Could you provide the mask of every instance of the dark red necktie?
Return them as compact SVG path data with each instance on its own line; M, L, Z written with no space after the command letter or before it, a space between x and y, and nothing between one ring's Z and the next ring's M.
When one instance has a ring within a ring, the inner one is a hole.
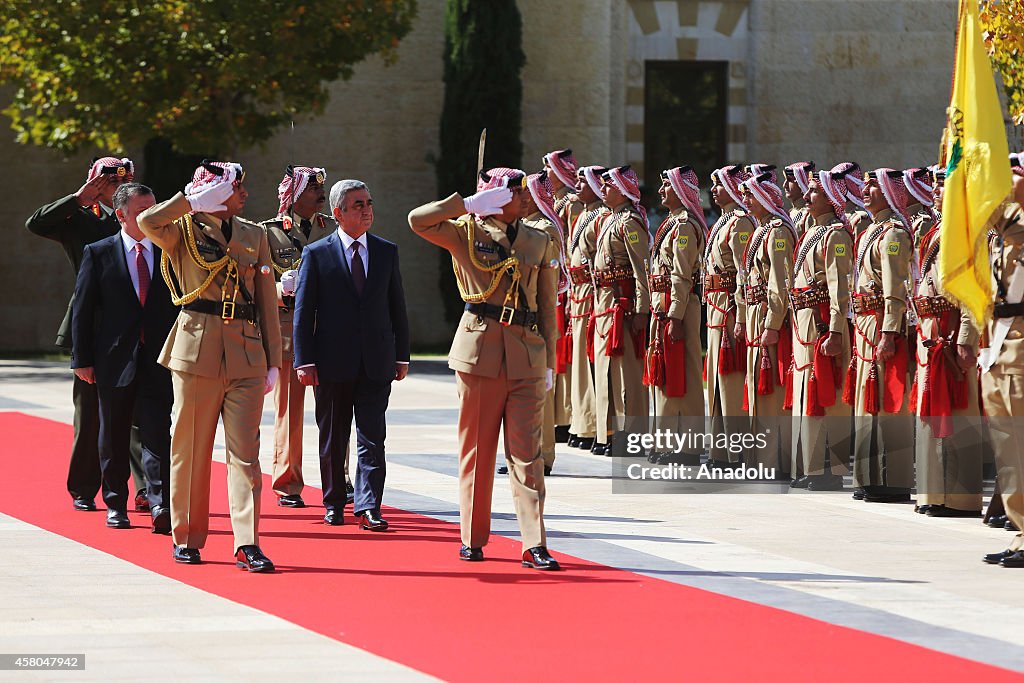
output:
M353 242L352 247L353 253L351 267L353 284L356 290L358 295L362 295L366 277L363 261L360 255L360 242Z
M147 263L144 254L144 246L140 243L136 243L136 263L138 278L138 295L141 307L144 307L151 281L151 277ZM144 326L140 326L140 341L144 343Z

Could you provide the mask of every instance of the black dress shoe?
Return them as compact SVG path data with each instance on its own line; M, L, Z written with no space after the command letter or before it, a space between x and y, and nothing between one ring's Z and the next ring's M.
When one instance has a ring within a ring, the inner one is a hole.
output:
M502 464L497 467L497 474L501 475L509 473L509 469L507 465L508 464Z
M833 474L824 474L820 475L811 475L808 490L817 492L828 491L840 491L844 489L844 482L842 476Z
M983 562L990 564L1000 564L1004 558L1010 557L1020 552L1007 549L998 553L988 554L983 557Z
M1003 558L1000 563L1003 567L1012 568L1020 568L1024 567L1024 551L1019 550Z
M593 437L583 438L585 437L580 437L577 442L576 447L582 450L589 451L593 447L595 440Z
M117 529L126 529L131 528L131 524L129 520L126 512L112 509L107 510L106 526Z
M153 510L152 525L152 533L156 534L169 535L171 531L171 523L169 510L157 507Z
M570 434L568 439L565 444L569 447L574 448L578 447L580 441L579 437L573 434Z
M346 484L346 504L348 505L353 503L354 499L354 487L351 482L347 481Z
M981 516L981 511L975 511L965 510L939 505L923 506L928 508L924 513L930 517L970 518L977 518Z
M539 570L554 571L560 570L560 565L548 552L544 546L537 546L524 551L522 558L522 566Z
M591 448L590 452L595 455L606 455L606 453L609 449L607 444L598 442L594 442Z
M73 508L78 511L96 511L96 506L93 500L85 498L73 498Z
M264 555L258 546L254 545L246 545L238 548L235 557L237 567L245 569L252 573L272 572L275 568L271 560Z
M472 548L463 544L460 549L459 556L459 560L474 562L483 561L484 559L482 548Z
M545 477L550 476L552 472L552 466L545 465L544 468L544 473Z
M305 508L305 503L301 496L297 494L289 494L278 498L277 503L278 506L292 508Z
M1008 518L1004 525L1004 530L1015 532L1019 532L1021 530L1010 520Z
M793 489L808 489L811 479L810 475L805 475L794 480L790 483L789 487Z
M142 488L135 494L134 503L135 511L140 512L150 512L151 508L148 500L146 488Z
M556 426L554 431L555 443L567 443L571 435L570 434L568 426Z
M923 505L916 505L913 512L920 514L926 514L933 508L939 507L941 506L929 504Z
M173 557L175 562L187 564L201 564L202 562L200 552L198 549L190 548L183 546L175 546L173 550Z
M900 488L883 486L870 486L864 488L864 501L871 503L901 503L910 502L911 499L909 490Z
M385 531L389 525L387 521L381 517L379 512L372 510L367 510L357 515L360 519L360 528L372 531Z
M1005 515L997 515L992 517L991 517L987 523L988 526L994 528L1003 528L1008 521L1008 517Z
M343 510L331 509L326 512L324 519L325 524L333 526L340 526L344 524Z
M864 500L865 492L863 488L858 487L853 490L852 498L855 500Z

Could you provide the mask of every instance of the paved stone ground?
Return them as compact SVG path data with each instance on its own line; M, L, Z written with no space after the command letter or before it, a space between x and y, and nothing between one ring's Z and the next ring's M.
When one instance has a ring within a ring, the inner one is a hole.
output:
M548 480L547 519L552 550L769 605L1024 672L1024 592L1019 589L1024 573L981 564L980 555L1004 548L1011 534L987 528L977 520L935 519L913 514L911 505L866 505L841 494L752 495L662 495L612 494L611 461L560 446L555 474ZM327 679L335 663L344 660L346 673L383 681L429 678L405 667L159 575L0 514L0 652L87 652L87 669L74 680L131 680L154 670L189 672L189 680L236 680L252 672L284 670L304 680ZM439 363L419 361L408 379L394 387L389 418L387 504L457 522L456 437L457 402L453 377ZM61 363L0 361L0 408L71 423L70 372ZM311 395L307 405L304 474L309 485L320 485ZM510 492L500 481L495 489L496 532L516 536ZM268 471L273 418L269 400L263 418L263 461ZM129 597L134 592L160 596L144 604ZM27 680L57 680L57 674L40 674ZM214 458L223 459L221 438ZM167 614L155 623L148 614Z

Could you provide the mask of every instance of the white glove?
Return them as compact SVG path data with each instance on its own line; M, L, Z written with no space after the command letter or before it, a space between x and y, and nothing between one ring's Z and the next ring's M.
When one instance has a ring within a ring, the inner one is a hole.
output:
M274 388L279 378L279 367L273 366L268 369L268 371L265 382L265 394L270 393Z
M221 182L190 195L186 196L194 212L213 213L226 209L224 202L234 193L233 183Z
M464 199L466 211L481 217L495 215L501 213L501 209L512 201L513 195L511 190L505 187L497 187L479 192Z
M295 294L295 292L297 283L298 271L293 269L284 272L281 276L281 281L280 279L282 294L288 296Z
M545 388L546 392L550 392L554 386L554 372L552 368L547 368L545 376Z

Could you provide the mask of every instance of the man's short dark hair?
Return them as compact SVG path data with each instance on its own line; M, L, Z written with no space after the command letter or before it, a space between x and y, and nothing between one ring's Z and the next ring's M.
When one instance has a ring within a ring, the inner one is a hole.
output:
M131 198L137 195L152 195L154 194L152 189L140 183L131 182L120 185L113 195L112 202L114 210L123 209L127 204Z

